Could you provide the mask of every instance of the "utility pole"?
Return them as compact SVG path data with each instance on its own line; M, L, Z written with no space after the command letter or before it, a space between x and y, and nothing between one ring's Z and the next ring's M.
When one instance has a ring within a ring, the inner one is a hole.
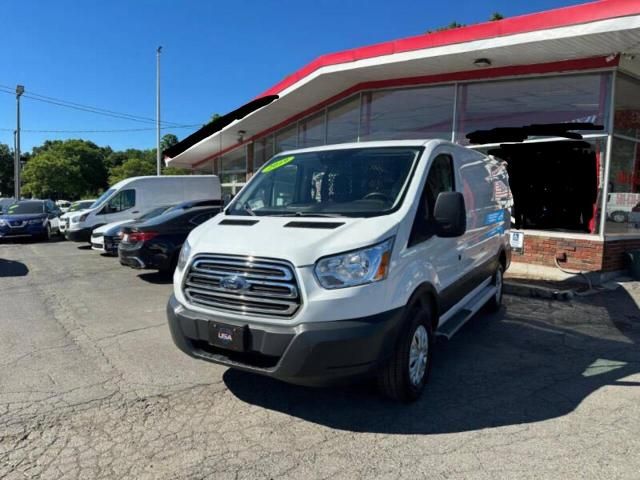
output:
M162 155L160 143L161 143L161 116L160 103L161 99L160 94L160 61L162 46L157 47L157 59L156 98L156 124L157 146L157 175L160 176L161 172Z
M20 180L21 175L20 154L20 98L24 91L24 86L20 85L16 85L16 127L14 140L15 144L14 153L15 156L14 161L14 197L17 202L21 197L20 192L21 183Z

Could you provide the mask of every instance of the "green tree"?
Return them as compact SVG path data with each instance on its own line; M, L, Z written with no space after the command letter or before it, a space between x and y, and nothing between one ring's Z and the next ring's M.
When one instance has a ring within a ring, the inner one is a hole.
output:
M166 134L161 138L160 147L162 152L173 146L178 143L179 143L179 140L177 136L173 134Z
M8 197L13 196L14 186L14 162L13 153L6 144L0 144L0 197Z
M78 139L61 141L48 141L41 147L36 147L32 156L26 164L23 173L23 188L25 193L44 198L62 198L75 199L87 196L93 196L107 187L107 170L104 163L105 151L92 142Z
M165 175L190 175L192 174L191 170L177 167L173 167L169 166L168 167L164 167L162 170L162 174Z
M111 168L109 173L109 183L112 185L127 178L138 176L156 175L156 163L155 159L151 160L148 158L134 158L127 159L125 162L118 166Z
M490 20L491 21L497 21L501 20L505 18L502 14L498 12L494 12L491 17Z

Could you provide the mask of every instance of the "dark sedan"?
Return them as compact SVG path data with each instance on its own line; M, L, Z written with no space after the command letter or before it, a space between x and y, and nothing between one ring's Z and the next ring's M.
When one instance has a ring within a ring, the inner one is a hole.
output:
M52 200L22 200L12 204L5 208L0 216L0 238L19 237L32 237L47 240L51 238L52 234L59 233L59 222L58 217L61 212Z
M175 269L181 248L191 230L220 212L220 206L198 206L190 208L173 209L166 213L143 223L132 225L122 226L122 239L118 247L118 253L121 264L139 269L154 269L164 273L172 273Z

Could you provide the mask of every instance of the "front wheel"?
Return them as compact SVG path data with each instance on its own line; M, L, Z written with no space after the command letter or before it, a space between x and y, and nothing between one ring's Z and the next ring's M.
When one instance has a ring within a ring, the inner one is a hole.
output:
M419 398L427 382L430 371L433 351L433 332L431 318L431 312L428 305L419 304L410 309L408 322L400 335L394 352L390 361L379 374L378 383L380 389L384 395L392 399L404 402L412 402Z
M41 236L42 240L47 241L47 242L51 240L52 235L51 226L49 223L47 223L45 231Z

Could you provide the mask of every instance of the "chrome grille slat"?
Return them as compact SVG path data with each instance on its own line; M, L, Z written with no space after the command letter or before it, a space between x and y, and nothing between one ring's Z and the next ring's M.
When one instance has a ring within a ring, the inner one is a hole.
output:
M209 254L195 256L185 276L182 287L186 298L191 304L245 314L253 314L267 316L290 317L300 308L301 300L292 265L285 261L245 256L232 256ZM220 286L224 277L240 277L244 282L244 287L240 290L234 290Z

